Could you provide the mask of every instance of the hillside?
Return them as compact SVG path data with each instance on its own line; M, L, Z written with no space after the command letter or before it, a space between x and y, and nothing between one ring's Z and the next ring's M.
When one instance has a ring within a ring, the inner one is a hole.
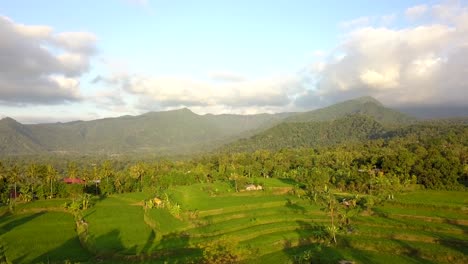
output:
M403 124L407 124L415 121L416 119L407 115L386 107L381 104L380 102L373 98L368 96L354 99L335 104L330 106L312 111L302 113L289 117L284 121L291 122L299 122L322 121L332 120L343 117L350 114L355 114L366 115L385 125Z
M10 118L0 120L0 155L48 153L95 154L149 153L159 155L188 154L213 150L236 140L255 136L254 139L232 144L244 149L268 145L274 148L333 144L346 140L363 139L376 132L379 125L367 119L346 118L350 115L366 116L386 126L412 123L415 119L386 107L372 97L364 97L332 105L325 108L303 113L287 113L250 115L214 114L198 115L186 108L161 112L151 112L137 116L126 116L88 121L77 121L66 123L23 125ZM259 139L266 135L262 132L279 124L282 124L266 133L273 138ZM254 145L242 147L247 142ZM311 121L324 123L306 124Z
M248 139L242 139L226 146L224 150L236 152L247 151L253 151L259 149L265 149L278 150L284 148L289 148L312 147L333 145L344 142L365 140L383 135L384 129L382 125L371 118L367 116L354 114L330 121L294 123L285 122L278 125Z
M38 141L28 127L19 123L13 119L9 118L5 118L0 120L0 153L16 154L25 153L35 153L40 151L42 147Z
M78 121L66 123L23 125L10 118L2 119L0 123L0 154L28 154L40 152L79 153L98 153L102 154L125 153L153 153L162 155L188 153L207 150L233 140L247 132L264 129L280 122L287 115L283 114L273 115L269 114L249 115L198 115L185 108L178 110L159 112L152 112L137 116L126 116L89 121Z

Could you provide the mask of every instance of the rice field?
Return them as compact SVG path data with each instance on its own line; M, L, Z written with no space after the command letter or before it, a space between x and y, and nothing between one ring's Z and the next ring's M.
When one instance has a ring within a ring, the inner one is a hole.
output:
M466 192L418 191L398 195L395 200L354 217L352 221L354 228L350 233L340 233L337 238L338 244L334 246L317 243L316 232L329 222L329 217L315 204L288 194L291 184L275 179L265 179L267 188L263 191L247 191L236 193L226 184L199 184L177 187L168 191L171 202L180 205L182 212L176 217L165 208L144 209L143 200L154 197L147 193L137 193L116 195L98 200L93 207L82 214L88 225L88 238L83 246L77 236L73 216L59 209L63 201L52 201L34 202L18 208L19 212L14 215L7 215L0 218L0 240L2 252L7 261L13 263L52 262L59 261L116 263L129 261L147 263L183 263L196 260L202 253L198 246L202 243L223 238L237 241L239 247L249 252L243 258L243 263L295 263L298 257L306 252L311 255L315 263L337 263L341 260L349 260L358 263L468 263L468 203Z

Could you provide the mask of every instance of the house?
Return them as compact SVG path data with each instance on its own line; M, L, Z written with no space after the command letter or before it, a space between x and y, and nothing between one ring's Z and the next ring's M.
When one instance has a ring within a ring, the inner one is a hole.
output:
M247 191L262 190L263 190L263 187L260 185L258 185L250 184L246 186L245 190Z
M63 181L64 183L69 184L84 184L85 182L84 180L76 178L64 178Z

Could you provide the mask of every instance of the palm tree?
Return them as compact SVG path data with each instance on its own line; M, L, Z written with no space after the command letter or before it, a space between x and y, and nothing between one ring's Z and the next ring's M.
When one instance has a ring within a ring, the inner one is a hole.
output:
M48 198L53 198L53 183L56 179L57 175L57 171L53 168L53 166L49 164L46 168L46 179L47 181L50 185L50 197Z
M102 164L101 171L102 177L106 178L106 184L108 184L109 178L113 173L112 168L112 166L109 160L107 160Z
M19 169L16 164L11 168L10 173L10 182L11 180L14 184L14 194L15 200L16 202L17 194L17 183L19 179L19 173L20 175Z
M30 164L30 165L27 170L27 173L29 177L29 181L31 185L32 198L33 197L34 199L34 187L36 183L38 176L39 172L39 168L38 165L34 164Z
M142 163L138 163L130 167L130 175L133 176L131 177L140 181L140 192L142 189L142 177L145 172L145 169Z

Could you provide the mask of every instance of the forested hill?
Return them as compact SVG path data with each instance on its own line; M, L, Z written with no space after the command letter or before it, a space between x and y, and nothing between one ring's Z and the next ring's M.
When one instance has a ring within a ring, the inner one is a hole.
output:
M254 140L258 140L266 134L262 132L279 124L281 125L268 132L273 135L274 140L266 139L274 148L285 146L291 147L316 144L323 145L349 140L363 139L378 132L380 127L375 121L361 117L348 117L348 115L359 115L371 117L383 125L409 124L415 119L386 107L371 97L361 97L309 112L247 115L198 115L186 108L177 110L161 112L151 112L137 116L126 116L88 121L78 121L63 123L24 125L10 118L0 119L0 155L34 154L39 153L96 154L129 154L138 153L160 155L159 156L198 153L212 150L237 140L258 135ZM288 138L282 142L278 142L280 135ZM321 121L325 123L306 124L311 121ZM295 135L292 139L286 135Z
M378 101L372 97L366 96L342 102L323 108L312 111L297 114L287 118L285 121L290 122L300 122L323 121L331 120L343 117L350 114L359 114L373 117L377 121L385 125L406 124L412 123L416 121L416 119L410 116L384 106Z
M369 116L354 114L330 121L314 122L302 122L298 123L286 122L280 124L250 138L237 141L224 147L223 151L237 152L252 151L260 149L279 150L279 149L288 148L314 147L335 145L339 143L365 140L384 136L385 131L382 125Z
M0 154L28 154L49 152L58 153L97 154L132 153L151 153L161 155L188 153L204 151L235 139L242 135L250 135L249 131L262 130L280 122L290 114L232 115L198 115L187 109L180 109L171 111L147 113L139 116L126 116L89 121L78 121L66 123L23 125L10 118L0 119Z

